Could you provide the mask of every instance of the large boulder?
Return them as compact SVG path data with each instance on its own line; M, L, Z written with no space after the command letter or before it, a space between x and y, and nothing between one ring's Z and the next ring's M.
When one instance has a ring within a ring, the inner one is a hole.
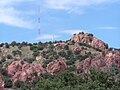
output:
M64 58L60 58L58 59L53 61L48 64L46 69L49 74L54 75L61 72L65 71L67 69L67 65L65 59Z
M38 78L41 73L44 73L44 68L39 64L31 64L26 62L20 61L15 61L11 63L8 67L8 74L12 76L13 76L12 79L13 83L14 83L18 80L26 82L31 82L37 78Z
M3 76L0 71L0 88L5 87L4 86L4 81ZM0 89L0 90L1 90L2 89Z
M106 61L105 63L104 57L103 57L100 55L99 55L94 58L88 58L80 62L77 62L75 65L77 69L77 73L87 73L85 74L90 73L90 69L102 70L102 68L106 66Z
M21 71L22 69L22 65L25 63L21 61L15 61L11 63L8 67L7 72L8 70L8 75L14 75L17 71Z
M109 66L113 66L111 65L116 64L120 69L120 55L118 54L116 54L111 52L105 55L107 56L105 56L106 64Z
M94 69L99 70L105 72L107 72L111 70L113 66L113 65L117 65L118 68L120 68L120 55L116 54L109 52L111 53L106 54L105 56L99 55L94 58L88 58L80 62L77 62L75 65L77 69L77 73L90 73L90 69Z

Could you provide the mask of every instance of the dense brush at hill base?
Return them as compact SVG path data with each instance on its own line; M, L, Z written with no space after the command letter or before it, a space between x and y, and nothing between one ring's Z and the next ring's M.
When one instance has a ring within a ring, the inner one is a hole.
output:
M6 43L1 43L0 46L0 90L10 90L8 89L15 90L120 90L120 71L119 73L120 67L120 49L110 48L109 48L108 44L107 44L93 36L92 34L88 34L82 32L78 34L74 34L74 35L70 40L66 41L58 41L42 43L41 42L32 44L26 42L18 43L14 41L10 44Z

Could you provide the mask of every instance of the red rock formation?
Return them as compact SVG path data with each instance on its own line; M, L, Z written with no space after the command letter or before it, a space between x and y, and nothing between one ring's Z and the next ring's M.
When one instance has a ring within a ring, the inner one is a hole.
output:
M51 62L48 64L46 69L49 74L53 75L58 73L61 72L65 71L67 69L67 65L64 58L60 58L60 59L55 60Z
M16 61L12 62L8 67L8 71L7 69L9 75L14 75L17 71L21 71L22 67L22 62L20 61Z
M0 88L2 87L4 87L4 80L3 80L3 76L0 71ZM0 89L1 90L1 89Z
M13 76L12 79L13 83L17 81L18 80L25 81L23 82L27 81L25 82L31 82L37 78L40 74L44 72L44 71L43 67L39 64L32 64L25 62L17 61L15 61L9 65L8 68L8 74Z
M80 51L82 50L78 47L76 47L72 49L74 50L72 51Z
M102 71L106 72L111 70L113 64L117 65L119 69L120 67L120 55L115 54L111 53L109 53L104 56L106 57L101 56L103 55L95 56L97 57L90 59L92 58L88 58L80 62L77 62L76 64L77 72L80 73L84 72L85 73L90 73L90 71L89 71L91 68Z
M99 60L100 56L95 56L97 57L90 59L92 58L88 58L80 62L77 62L76 64L77 72L80 73L90 73L90 69L93 68L97 70L101 69L100 68L105 66L106 65L104 59L102 61L102 57L101 55L101 60L100 58Z
M102 41L93 36L89 34L78 34L74 35L71 39L71 41L74 41L80 43L84 43L91 46L95 48L97 48L104 51L104 50L108 48L108 45Z
M54 44L55 48L53 49L58 50L60 50L64 49L64 48L66 44L67 43L61 42Z
M105 57L106 63L108 66L112 66L113 64L117 64L119 68L120 62L120 55L116 54L114 54L111 52L107 54L106 55Z

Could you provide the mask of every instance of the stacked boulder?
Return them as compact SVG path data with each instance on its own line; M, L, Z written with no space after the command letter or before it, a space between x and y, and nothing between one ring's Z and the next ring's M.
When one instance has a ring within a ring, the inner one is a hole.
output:
M90 69L94 69L99 70L105 72L107 72L111 70L113 66L113 65L117 65L118 68L120 68L120 55L114 54L110 52L111 53L106 54L105 56L99 55L94 58L88 58L80 62L77 62L75 66L76 66L78 74L79 73L90 73Z
M93 36L94 35L89 34L85 33L87 34L81 33L80 34L76 34L71 38L71 42L72 41L80 43L83 43L91 46L95 48L97 48L103 51L107 49L108 48L108 44L107 44Z
M65 59L64 58L60 58L58 59L53 61L48 64L46 69L47 71L50 75L54 75L61 72L65 71L67 69L67 65Z
M27 82L31 82L36 79L38 78L41 73L44 73L44 68L39 64L31 64L26 62L20 61L15 61L13 62L9 65L7 71L8 69L8 75L14 76L12 78L13 83L14 83L19 80L22 81Z

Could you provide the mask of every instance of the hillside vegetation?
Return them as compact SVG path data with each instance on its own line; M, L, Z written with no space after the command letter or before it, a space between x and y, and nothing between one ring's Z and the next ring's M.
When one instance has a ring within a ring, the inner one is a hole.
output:
M64 41L45 42L45 43L40 42L36 43L30 43L26 42L18 43L14 41L10 44L6 43L1 43L0 46L0 85L1 89L0 90L4 90L4 88L10 88L14 90L106 90L120 90L120 71L119 73L120 67L120 49L110 48L109 48L108 44L107 44L100 40L95 37L91 34L81 32L78 34L74 34L72 38L70 40Z

